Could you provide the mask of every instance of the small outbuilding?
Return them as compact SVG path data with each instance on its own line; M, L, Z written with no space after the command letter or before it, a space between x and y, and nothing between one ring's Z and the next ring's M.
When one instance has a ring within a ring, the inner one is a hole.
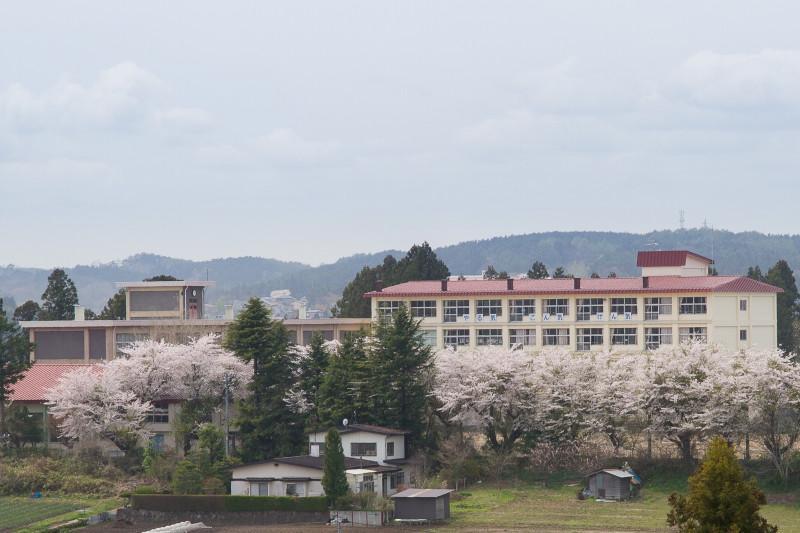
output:
M620 469L604 469L592 473L588 475L588 484L587 495L598 499L619 500L625 500L630 499L634 491L634 474L626 470Z
M395 507L394 517L399 520L427 520L434 521L445 520L450 517L450 497L451 489L414 489L405 490L391 496L394 501Z

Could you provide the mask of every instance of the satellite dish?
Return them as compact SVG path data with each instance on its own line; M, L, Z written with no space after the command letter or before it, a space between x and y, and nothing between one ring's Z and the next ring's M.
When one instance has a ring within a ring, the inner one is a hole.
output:
M347 426L349 422L347 418L344 418L342 422L342 424L345 428Z

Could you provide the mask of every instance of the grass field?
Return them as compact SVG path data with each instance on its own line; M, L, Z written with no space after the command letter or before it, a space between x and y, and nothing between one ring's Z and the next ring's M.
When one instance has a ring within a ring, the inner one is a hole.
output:
M578 486L567 483L561 483L547 488L531 485L504 488L475 486L466 490L451 503L451 523L435 531L478 531L487 532L507 530L552 531L666 531L667 497L676 488L672 483L645 487L641 498L633 502L617 503L603 503L592 500L579 501L576 497ZM800 505L796 500L791 503L772 504L762 507L762 514L783 533L800 533ZM792 501L797 495L785 494L780 496L783 501Z
M0 497L0 532L11 531L36 531L56 522L60 522L86 515L86 516L116 507L120 502L115 499L100 500L96 499L66 498L50 498L34 499L23 497ZM85 514L78 511L86 509Z

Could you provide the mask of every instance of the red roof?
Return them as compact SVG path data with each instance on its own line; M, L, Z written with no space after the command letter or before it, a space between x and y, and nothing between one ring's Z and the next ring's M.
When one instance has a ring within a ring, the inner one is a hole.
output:
M682 250L672 250L670 251L640 251L637 255L637 267L670 267L683 266L686 264L688 255L712 265L713 260L690 251Z
M513 279L513 289L507 289L507 280L448 280L446 291L442 291L442 281L415 281L407 282L366 293L364 297L407 297L451 295L456 296L503 295L514 294L530 295L545 294L621 294L644 293L708 292L775 293L784 292L780 288L745 277L735 276L650 276L646 278L580 278L580 289L574 289L575 280L571 278L557 279ZM648 288L644 288L644 279L648 281Z
M61 364L35 363L25 374L23 378L12 386L11 401L26 402L45 402L45 392L57 385L61 377L75 370L83 368L89 368L96 367L99 365L87 364Z

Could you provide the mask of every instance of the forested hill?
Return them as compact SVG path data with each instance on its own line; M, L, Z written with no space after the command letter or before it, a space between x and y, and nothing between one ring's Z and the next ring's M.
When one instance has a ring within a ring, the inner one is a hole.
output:
M535 259L544 262L551 271L557 266L563 266L567 272L586 277L595 271L603 277L612 271L620 275L637 275L635 256L637 250L668 249L689 249L714 258L720 274L744 273L750 265L770 266L780 259L786 259L795 270L800 268L800 235L767 235L755 232L736 233L707 229L661 231L644 234L613 232L550 232L502 237L465 242L436 249L436 253L448 266L452 274L476 274L491 264L497 269L515 273L526 272ZM206 261L190 261L149 254L139 254L124 260L107 264L75 267L66 270L77 285L82 303L98 312L115 290L113 281L136 280L159 274L170 274L183 279L211 279L219 284L209 295L212 300L243 300L252 295L267 295L270 290L288 288L297 296L307 296L314 305L328 307L340 296L343 288L364 265L377 265L389 252L399 259L406 251L390 251L349 256L330 264L314 267L299 263L252 257L214 259ZM46 284L47 270L9 266L0 268L0 296L13 298L18 304L28 299L38 300ZM426 238L422 234L417 242L421 242Z

